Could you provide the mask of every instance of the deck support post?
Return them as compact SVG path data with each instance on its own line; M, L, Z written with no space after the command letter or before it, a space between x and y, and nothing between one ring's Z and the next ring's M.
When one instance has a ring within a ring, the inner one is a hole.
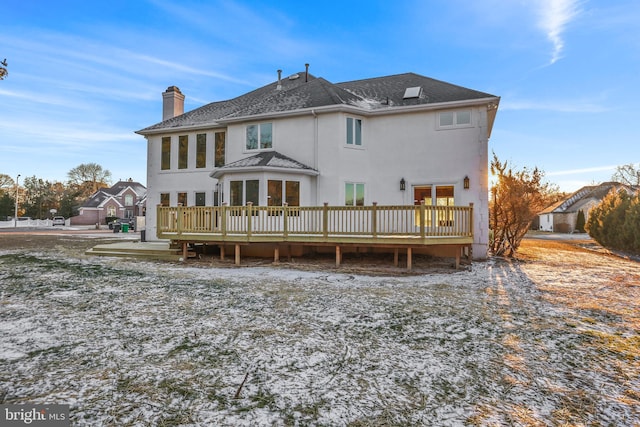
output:
M336 249L336 266L340 266L342 258L341 250L340 246L337 245L335 251Z
M235 246L235 265L238 266L240 265L241 254L240 253L240 246L241 245L237 244Z
M279 264L279 246L276 246L274 250L274 264Z
M460 265L461 254L464 250L464 247L457 246L455 252L455 268L456 270L459 269Z
M394 248L394 266L397 267L398 267L399 261L399 250L398 248Z
M188 250L188 244L187 242L183 242L182 245L182 261L186 261L187 260Z
M220 253L220 260L223 261L224 261L225 257L225 249L224 245L219 245Z
M412 270L412 249L413 248L409 247L407 249L407 270Z

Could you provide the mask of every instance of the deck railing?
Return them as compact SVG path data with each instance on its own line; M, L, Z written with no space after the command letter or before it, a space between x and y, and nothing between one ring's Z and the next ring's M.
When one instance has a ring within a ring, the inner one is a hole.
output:
M276 238L284 241L295 238L308 238L312 240L321 240L331 238L360 238L364 239L453 237L466 238L473 238L473 206L429 206L425 205L393 206L380 206L376 205L351 207L343 206L257 206L249 205L243 206L194 207L175 207L157 206L157 233L159 238L168 238L179 239L184 234L203 236L210 236L212 240L228 240L232 237L245 239L250 242L259 236Z

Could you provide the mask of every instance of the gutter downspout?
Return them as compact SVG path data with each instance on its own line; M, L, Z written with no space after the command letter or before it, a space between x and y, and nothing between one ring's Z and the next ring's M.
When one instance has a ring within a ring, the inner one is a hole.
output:
M314 159L313 166L315 170L319 172L319 152L318 133L318 117L314 109L310 110L314 118ZM319 182L319 173L315 178L316 189L315 200L315 205L318 206Z

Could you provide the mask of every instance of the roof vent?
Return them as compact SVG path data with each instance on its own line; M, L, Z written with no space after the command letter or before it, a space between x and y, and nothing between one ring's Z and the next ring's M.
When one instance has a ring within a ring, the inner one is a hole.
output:
M300 75L296 73L297 74L293 74L288 77L289 80L295 80L299 78L300 76Z
M417 86L419 87L412 87L406 88L403 98L404 99L414 98L418 98L421 96L422 92L422 87Z

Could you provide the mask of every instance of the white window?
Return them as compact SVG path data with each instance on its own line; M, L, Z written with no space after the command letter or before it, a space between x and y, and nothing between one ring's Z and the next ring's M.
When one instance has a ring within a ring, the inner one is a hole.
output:
M272 123L264 123L260 124L247 126L246 131L246 150L258 150L271 149L273 144L273 128Z
M362 146L362 121L363 120L349 117L346 120L346 144L352 146Z
M259 180L247 180L245 181L239 180L230 182L230 206L243 206L250 202L255 206L258 206L260 197L259 188Z
M365 186L364 183L356 183L346 182L345 185L345 206L364 206L364 200L365 196L364 191Z
M471 125L471 110L459 110L457 111L451 111L443 112L439 113L439 117L438 128L445 128L466 127Z
M129 194L126 194L124 197L124 205L127 206L133 206L133 195Z

